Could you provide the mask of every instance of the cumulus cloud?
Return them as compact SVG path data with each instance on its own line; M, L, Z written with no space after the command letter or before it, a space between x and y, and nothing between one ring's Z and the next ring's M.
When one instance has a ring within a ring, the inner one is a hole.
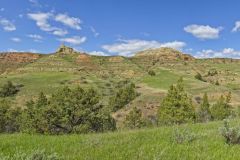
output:
M68 43L74 45L79 45L85 42L87 39L86 37L74 36L73 37L65 38L57 39L61 42Z
M134 39L132 40L120 40L120 42L118 43L107 45L103 45L102 48L110 53L113 53L124 56L131 56L135 53L139 51L148 49L152 48L169 47L180 50L184 47L186 46L186 42L176 41L164 43L161 43L157 41L150 41L144 40Z
M69 31L62 29L59 28L55 30L51 33L54 35L59 36L63 36L69 33L67 32Z
M57 14L55 17L55 21L63 23L65 25L77 30L80 30L81 29L80 25L81 21L79 18L71 17L66 14Z
M37 22L36 23L36 24L41 30L51 32L49 31L53 31L57 28L51 26L48 22L48 21L52 15L51 13L44 13L40 12L38 13L30 13L29 12L28 17L31 19Z
M194 25L189 25L185 27L184 26L184 30L188 33L190 33L197 38L205 40L203 39L215 39L219 38L220 31L224 28L220 27L215 28L208 25L200 25L192 24Z
M225 57L230 58L235 58L239 59L240 57L240 51L238 51L232 48L225 48L222 50L218 50L220 51L215 50L207 49L209 50L204 50L197 52L197 55L196 53L195 57L202 58L227 58Z
M58 14L56 15L52 13L46 12L48 13L40 12L38 13L30 13L29 12L28 17L36 22L36 24L41 30L52 33L53 35L60 36L64 36L69 33L68 32L66 29L64 29L57 27L51 25L49 21L54 21L59 22L71 28L79 30L81 29L80 24L81 23L80 19L74 17L70 17L66 14Z
M91 55L104 56L109 56L109 54L107 54L101 51L93 51L88 53Z
M240 31L240 21L236 21L235 24L234 29L233 27L232 32L235 32Z
M17 30L16 29L16 28L14 24L8 20L4 18L1 18L0 16L0 24L3 28L4 30L9 32Z
M10 39L14 42L21 42L21 39L17 37L14 37Z

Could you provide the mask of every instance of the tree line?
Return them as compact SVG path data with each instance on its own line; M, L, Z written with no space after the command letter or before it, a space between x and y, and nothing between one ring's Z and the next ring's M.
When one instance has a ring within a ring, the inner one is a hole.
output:
M15 85L11 82L7 82L0 90L0 97L3 97L0 101L0 133L6 133L23 132L28 133L51 134L83 133L112 131L116 130L116 123L114 118L112 118L111 114L125 107L139 95L136 91L135 85L129 81L121 81L115 85L115 92L109 99L108 105L102 102L102 97L98 94L96 90L92 88L86 89L79 87L73 88L65 87L60 89L55 93L47 97L43 92L39 93L38 97L33 100L28 101L22 108L12 107L12 102L5 97L14 96L19 90L19 85ZM206 122L214 120L222 120L230 116L234 116L233 108L230 104L231 98L231 93L220 97L218 101L211 106L209 102L207 93L205 93L199 106L194 105L191 98L184 89L183 80L181 77L175 85L170 86L167 94L162 101L158 110L157 117L157 124L155 124L143 116L142 111L134 105L128 114L127 114L124 122L124 126L131 129L157 125L167 125L188 123L201 122Z
M183 79L181 78L177 83L176 85L172 85L169 90L167 95L163 100L158 111L158 123L161 124L179 124L191 122L206 122L214 120L222 120L230 117L231 116L235 116L235 114L233 108L230 104L231 100L231 92L224 96L224 95L220 96L220 97L217 101L217 102L212 105L211 106L209 102L207 93L205 93L202 99L201 103L199 107L194 106L191 97L187 94L185 90L184 91Z

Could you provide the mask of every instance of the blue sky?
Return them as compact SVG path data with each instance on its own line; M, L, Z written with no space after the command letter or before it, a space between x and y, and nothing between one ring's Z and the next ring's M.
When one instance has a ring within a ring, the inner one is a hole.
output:
M193 55L197 57L227 57L240 58L240 15L239 11L240 7L240 0L177 0L50 0L12 0L0 0L0 51L27 51L45 53L53 53L61 43L71 46L80 51L85 51L91 54L102 55L116 55L131 56L138 51L150 48L171 47Z

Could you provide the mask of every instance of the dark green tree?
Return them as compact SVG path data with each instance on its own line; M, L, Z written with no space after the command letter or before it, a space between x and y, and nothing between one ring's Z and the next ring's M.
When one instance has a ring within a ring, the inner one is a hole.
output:
M211 114L215 121L216 120L222 120L227 118L231 115L232 111L232 106L229 104L231 99L231 93L229 93L226 97L222 96L219 99L211 108Z
M204 81L202 75L198 72L195 76L195 78L201 81Z
M21 130L25 132L31 132L42 133L46 133L48 132L47 123L46 119L44 118L46 109L48 104L48 100L46 96L41 92L35 102L31 100L32 101L27 102L27 107L22 114L21 121L22 121L21 126Z
M142 117L142 113L140 109L137 109L135 106L129 113L126 117L126 118L124 122L125 127L128 128L132 129L139 128L146 126L146 123Z
M167 95L163 100L160 106L158 113L158 120L159 124L179 124L184 123L191 122L195 121L195 116L196 118L195 111L194 106L193 106L191 98L190 99L184 89L183 84L183 80L184 79L180 78L177 83L176 85L172 85L169 90Z
M2 99L4 100L0 100L0 132L3 133L9 133L18 132L19 130L19 118L21 111L19 108L12 108L11 106L11 102L8 100Z
M207 122L211 120L210 103L209 105L208 96L206 92L203 97L203 99L198 112L198 121L203 122Z
M137 97L137 92L135 90L135 85L133 83L130 83L126 84L120 87L117 91L114 96L111 97L109 101L109 105L112 111L115 112L120 109L122 108L130 102Z
M111 117L109 112L103 112L103 106L100 101L100 97L94 89L85 90L79 87L75 89L71 89L67 87L65 87L54 94L48 99L42 92L36 101L31 101L27 104L27 108L23 117L27 121L22 128L26 130L30 128L32 132L43 133L55 134L70 133L77 133L98 132L102 132L108 130L115 130L115 120Z
M4 84L0 90L0 97L5 97L14 96L19 90L19 88L17 86L13 85L14 84L10 81L9 81L5 84Z
M149 70L148 73L150 76L155 76L156 74L153 70Z
M6 115L8 111L8 110L10 107L9 102L5 100L1 100L0 103L0 131L1 133L5 131L6 121Z

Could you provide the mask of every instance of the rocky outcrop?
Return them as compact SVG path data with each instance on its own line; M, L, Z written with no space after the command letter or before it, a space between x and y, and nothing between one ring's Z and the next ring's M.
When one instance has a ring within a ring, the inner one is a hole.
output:
M73 55L77 53L73 48L65 46L66 45L61 45L58 49L57 48L56 55L64 56L65 55Z

